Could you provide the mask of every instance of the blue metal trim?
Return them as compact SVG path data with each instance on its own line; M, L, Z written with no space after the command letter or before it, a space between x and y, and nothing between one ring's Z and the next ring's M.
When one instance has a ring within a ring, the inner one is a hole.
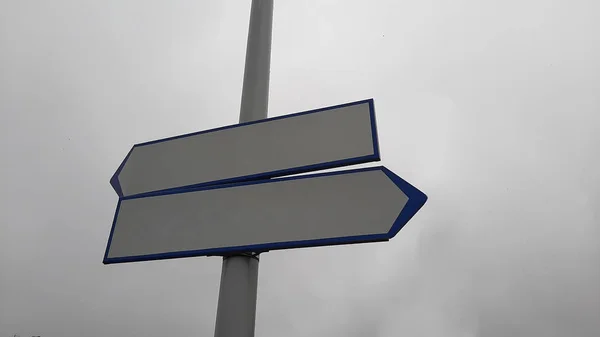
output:
M108 259L108 254L110 246L112 242L113 235L116 223L117 217L119 212L122 199L120 198L118 201L114 217L113 216L113 221L109 235L107 245L104 256L103 261L107 261Z
M378 140L377 134L378 136L377 130L375 114L374 101L374 99L369 99L368 102L369 102L369 106L371 123L371 129L373 141L374 157L378 158L374 161L379 161L380 159L380 152Z
M157 194L150 196L143 196L137 195L120 198L113 224L103 263L108 264L168 259L201 256L227 255L244 252L261 252L273 250L308 247L387 241L396 235L401 228L406 224L423 205L428 198L424 194L383 166L363 168L342 171L321 173L301 176L297 176L274 179L233 183L225 185L216 185L182 191ZM107 257L121 200L125 200L164 195L225 188L278 182L290 180L304 179L369 171L381 170L391 179L393 183L407 195L409 200L391 227L388 233L308 240L270 243L265 244L187 251L114 258Z
M113 188L117 194L121 197L123 196L122 190L118 177L124 166L126 162L129 158L135 146L130 149L130 150L119 166L117 170L113 175L110 180L110 183Z
M263 123L275 120L294 117L314 113L360 104L368 103L369 105L373 145L373 154L365 156L350 158L328 162L285 169L250 175L229 178L220 180L170 188L161 190L141 193L134 195L147 196L171 192L177 192L190 189L219 184L223 184L271 178L339 167L377 161L381 161L379 150L373 98L359 101L323 108L275 117L212 129L151 141L134 145L113 176L110 181L115 191L120 197L124 197L118 177L130 155L135 147L150 145L161 142L203 134L228 129L240 127L252 124Z
M207 130L200 131L171 137L137 144L134 146L143 146L166 141L207 133L228 129L240 127L253 124L263 123L276 120L290 118L308 114L320 112L340 108L367 103L373 101L373 99L367 99L359 101L346 103L333 106L315 109L301 112L284 115L253 121L230 125Z
M112 264L132 262L138 262L169 259L195 257L208 256L223 256L232 255L238 253L254 252L259 253L271 250L277 250L295 248L305 248L352 244L365 243L370 243L388 241L386 234L375 234L360 236L324 239L289 242L283 242L270 244L241 246L229 248L220 248L192 251L187 251L136 256L106 259L102 262L105 264Z
M340 175L370 171L382 170L383 166L374 166L376 167L359 168L347 170L339 171L325 172L305 175L297 176L283 177L271 179L254 180L239 182L233 182L225 184L214 184L212 185L186 189L163 191L158 191L150 195L142 195L140 194L123 197L119 200L126 200L168 195L209 190L251 185L260 184L266 184L292 180L313 178L336 175Z
M226 184L255 181L285 176L289 175L321 170L370 162L375 161L380 161L380 156L369 155L366 156L334 161L318 164L299 167L257 174L231 178L191 185L142 193L135 194L124 197L125 198L136 197L144 197L156 195L161 195L184 192L194 190L205 187L214 186L219 187Z
M408 196L408 200L405 206L392 226L388 234L389 239L393 238L403 227L422 207L426 202L428 198L425 194L398 176L390 170L382 166L382 170L394 183L400 190Z

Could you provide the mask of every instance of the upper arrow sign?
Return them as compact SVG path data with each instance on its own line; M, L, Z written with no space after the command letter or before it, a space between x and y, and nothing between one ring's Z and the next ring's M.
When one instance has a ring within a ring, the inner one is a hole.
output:
M239 252L258 252L278 249L382 241L392 238L424 204L428 197L384 167L370 168L211 186L159 195L126 197L119 200L104 259L104 264L209 255L222 255Z
M261 179L380 160L374 112L373 99L361 101L220 128L134 145L127 156L111 179L111 184L119 196L147 195L159 191L164 192L212 184Z

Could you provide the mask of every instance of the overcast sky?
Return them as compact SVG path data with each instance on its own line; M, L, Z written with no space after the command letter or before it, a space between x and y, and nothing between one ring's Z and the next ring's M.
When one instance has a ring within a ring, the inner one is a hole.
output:
M269 117L374 97L383 164L428 194L429 202L393 240L384 243L271 252L261 255L256 326L256 337L298 336L593 337L600 336L600 21L598 0L467 0L375 1L275 0ZM221 263L218 257L107 265L101 264L117 200L108 180L134 143L237 123L238 118L250 0L182 1L0 0L0 281L0 336L78 337L83 336L213 336Z

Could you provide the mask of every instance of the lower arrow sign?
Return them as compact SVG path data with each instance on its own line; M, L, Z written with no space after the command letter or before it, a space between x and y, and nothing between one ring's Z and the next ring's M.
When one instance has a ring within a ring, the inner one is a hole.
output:
M308 175L208 187L181 192L143 197L126 197L119 200L104 259L104 264L211 255L225 255L238 252L258 252L279 249L384 241L391 239L413 216L426 202L427 196L383 166L369 168Z

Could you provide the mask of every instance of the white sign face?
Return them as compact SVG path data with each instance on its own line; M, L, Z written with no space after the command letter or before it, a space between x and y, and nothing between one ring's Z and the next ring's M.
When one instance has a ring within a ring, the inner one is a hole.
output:
M369 168L207 187L153 196L120 198L104 259L104 264L197 256L222 255L239 252L257 252L280 249L381 241L390 240L424 204L428 197L384 167Z
M111 184L120 197L179 190L192 187L268 178L380 160L374 114L373 99L341 105L216 129L135 145L123 162L111 180Z

